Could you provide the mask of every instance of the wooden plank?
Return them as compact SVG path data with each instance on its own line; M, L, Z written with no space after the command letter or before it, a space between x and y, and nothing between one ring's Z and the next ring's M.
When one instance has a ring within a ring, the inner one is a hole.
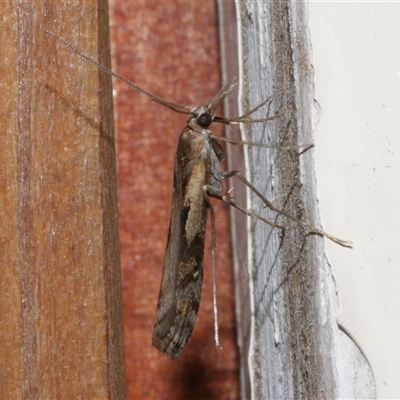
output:
M101 63L109 63L107 3L103 1L53 3L39 2L5 3L8 27L2 26L5 93L2 112L3 168L0 200L3 220L8 222L1 225L2 248L1 277L2 293L0 311L6 322L2 324L0 339L2 359L2 398L46 399L51 398L99 398L125 399L125 382L122 331L122 319L116 198L115 164L110 80L44 34L45 29L55 32L89 53L97 55Z
M240 220L233 228L238 238L244 232L249 235L243 240L243 248L236 248L237 312L239 340L241 351L241 378L242 398L373 398L375 393L372 372L365 356L349 336L338 324L339 316L334 280L325 255L324 240L314 235L310 235L295 223L279 218L287 227L284 235L256 220L245 226ZM288 145L312 144L317 112L314 101L313 76L310 40L307 27L307 2L227 2L221 1L222 37L225 70L224 75L229 82L238 76L241 96L239 104L245 110L253 107L272 94L274 96L270 111L283 113L282 117L271 123L254 125L243 129L242 135L247 139L256 142ZM246 152L247 165L241 165L235 154L231 158L232 168L246 170L252 183L275 204L293 215L318 226L319 220L312 150L301 154L297 151L271 150L252 148ZM252 194L249 206L257 206L260 211L264 205ZM277 217L266 210L265 214L273 221ZM231 65L239 65L236 70L231 70ZM233 25L238 27L235 36Z
M18 247L18 204L17 155L18 121L17 117L18 103L18 74L16 66L18 65L18 54L15 47L18 39L16 3L6 1L3 5L3 14L9 16L4 22L0 29L1 40L3 41L2 82L2 106L0 110L0 116L2 129L0 131L2 146L0 146L0 157L2 164L0 171L1 186L0 209L1 216L0 235L1 254L0 271L0 313L2 322L0 330L0 352L2 360L0 365L2 378L1 391L1 398L22 398L23 388L22 374L23 370L23 363L21 351L23 339L22 335L23 331L21 316L21 283L19 278Z

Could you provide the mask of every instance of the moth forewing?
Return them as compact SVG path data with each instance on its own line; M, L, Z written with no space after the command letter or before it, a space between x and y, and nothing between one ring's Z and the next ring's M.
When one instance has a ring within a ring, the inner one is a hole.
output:
M222 173L219 163L224 157L222 149L218 143L210 137L208 126L212 121L212 114L218 104L226 94L224 88L206 104L197 108L180 137L176 155L174 174L174 186L171 217L167 247L152 339L152 345L172 359L179 356L189 341L196 319L200 303L203 274L204 244L208 209L211 205L208 200L208 195L219 194L222 189L221 183Z

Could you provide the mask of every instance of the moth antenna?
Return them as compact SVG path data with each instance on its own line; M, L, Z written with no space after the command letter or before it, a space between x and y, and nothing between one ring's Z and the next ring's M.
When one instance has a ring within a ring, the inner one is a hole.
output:
M194 108L183 105L176 103L171 102L160 97L155 95L132 82L108 68L102 65L96 61L80 51L74 46L69 43L54 33L47 30L45 30L44 33L55 38L59 42L76 54L82 59L90 63L95 66L102 71L114 77L128 85L130 87L149 97L154 101L167 107L179 113L188 114L192 114Z

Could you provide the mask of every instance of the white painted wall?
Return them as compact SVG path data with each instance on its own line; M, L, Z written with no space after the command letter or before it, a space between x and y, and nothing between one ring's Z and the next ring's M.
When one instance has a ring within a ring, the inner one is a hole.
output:
M348 250L326 241L328 255L336 281L341 307L341 322L354 336L365 352L372 366L377 383L378 399L400 399L400 108L400 2L336 2L320 1L310 3L310 25L315 73L316 99L322 108L322 116L316 132L316 162L321 216L324 230L343 239L354 241L354 250Z

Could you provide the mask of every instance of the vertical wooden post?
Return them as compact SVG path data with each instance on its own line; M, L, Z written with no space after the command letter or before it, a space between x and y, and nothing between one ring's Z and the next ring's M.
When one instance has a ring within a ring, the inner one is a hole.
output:
M1 376L0 399L94 398L123 399L125 394L121 299L112 105L110 78L99 72L44 34L45 29L54 32L91 54L98 55L99 63L109 64L107 3L103 1L61 2L36 1L32 2L5 2L2 11L7 17L0 29L2 43L2 104L0 117L2 126L0 206L1 214L0 313L2 320L0 331Z
M373 375L365 355L338 323L339 317L334 280L324 252L324 239L310 235L293 222L285 220L265 211L271 220L277 218L287 226L284 234L255 220L247 224L234 212L233 230L236 236L242 238L235 249L237 291L237 314L239 341L241 356L241 378L242 398L374 398L375 390ZM245 140L281 145L298 145L312 143L317 111L314 103L313 76L310 39L307 27L307 3L286 1L272 2L233 2L219 1L223 52L224 78L229 82L238 77L241 96L239 106L245 110L253 107L269 96L273 96L270 112L283 113L280 118L272 122L244 127L242 134ZM252 148L244 152L249 180L275 204L295 216L318 226L319 222L312 150L306 152ZM236 155L230 155L231 168L242 169ZM250 206L264 207L258 198L250 194Z

